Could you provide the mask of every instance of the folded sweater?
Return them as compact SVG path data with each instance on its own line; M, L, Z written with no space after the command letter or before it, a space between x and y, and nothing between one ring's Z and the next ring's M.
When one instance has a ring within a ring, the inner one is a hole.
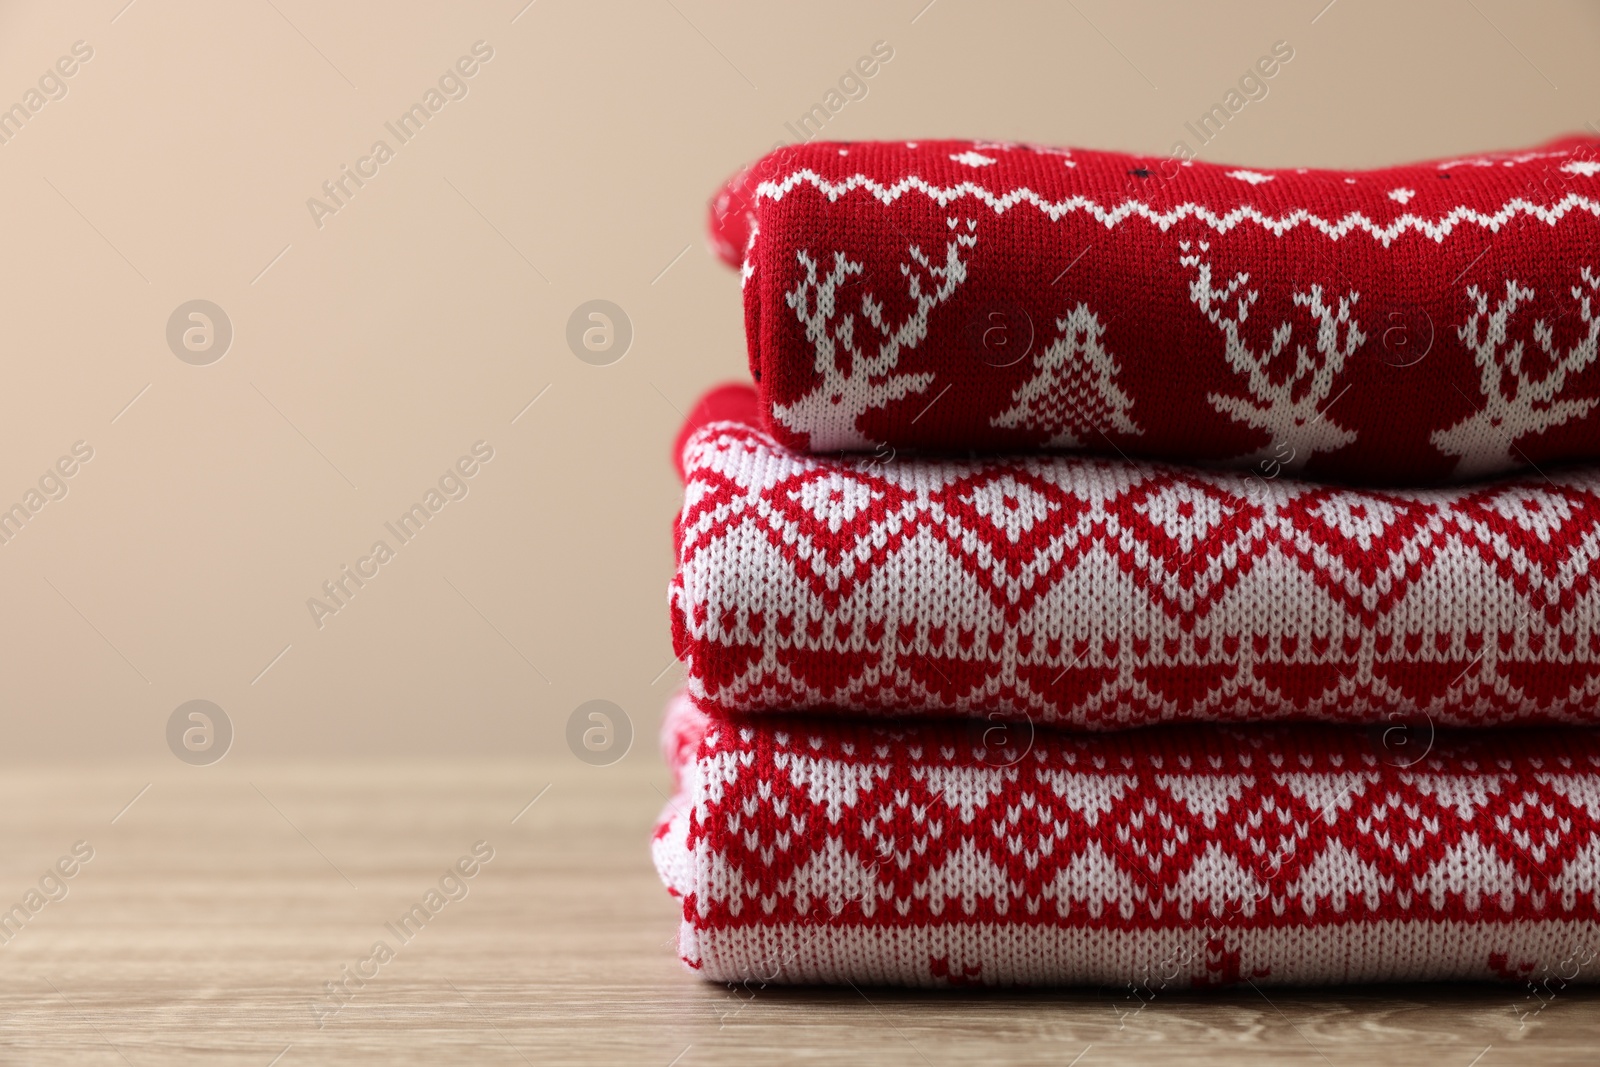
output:
M1600 455L1600 139L1573 138L1526 151L1465 157L1369 171L1249 168L1156 157L983 142L813 143L781 148L739 173L712 201L713 243L742 270L749 358L774 439L797 450L1013 450L1044 447L1232 464L1368 483L1417 484Z
M681 439L686 501L675 527L676 569L669 593L675 647L686 666L688 690L705 709L734 713L792 709L997 717L1102 729L1168 721L1307 719L1452 725L1600 722L1600 471L1585 469L1449 489L1378 491L1078 456L999 458L975 461L847 459L796 454L751 425L749 392L729 387L703 403Z
M810 982L907 985L1126 984L1137 993L1234 982L1317 983L1465 979L1592 981L1600 942L1600 735L1588 729L1446 733L1404 758L1373 735L1338 727L1164 728L1100 735L981 730L927 722L893 730L810 718L716 719L680 696L668 713L663 742L681 789L664 811L652 846L658 871L683 905L680 956L709 980L765 985Z

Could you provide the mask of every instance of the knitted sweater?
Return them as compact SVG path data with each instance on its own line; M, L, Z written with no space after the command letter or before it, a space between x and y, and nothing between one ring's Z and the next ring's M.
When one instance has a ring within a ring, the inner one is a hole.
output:
M1592 979L1600 946L1600 735L1590 730L1480 732L1428 739L1428 747L1397 744L1394 736L1320 726L1243 729L1186 726L1087 736L958 724L916 724L896 731L816 718L714 719L680 696L668 713L663 742L681 787L663 813L652 847L658 871L683 906L679 954L704 977L757 990L769 984L820 982L921 986L1097 983L1122 987L1128 1012L1162 991L1237 982L1314 983L1497 978L1522 981L1539 990Z
M712 201L713 244L742 270L749 358L774 439L810 451L1074 449L1236 465L1375 484L1416 484L1600 454L1600 139L1574 138L1521 152L1467 157L1369 171L1269 170L1103 152L966 141L797 145L780 149L741 172Z
M1470 725L1598 721L1600 681L1600 474L1591 468L1446 490L1372 491L1067 455L966 461L846 459L795 454L741 420L755 407L746 390L723 389L698 410L725 420L686 427L681 458L687 481L669 596L675 647L686 665L689 691L707 709L730 713L796 709L990 716L1103 729L1167 721L1306 719Z

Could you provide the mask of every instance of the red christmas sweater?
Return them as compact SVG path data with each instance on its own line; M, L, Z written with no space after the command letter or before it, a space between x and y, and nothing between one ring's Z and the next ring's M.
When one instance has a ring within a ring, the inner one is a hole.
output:
M730 180L711 205L713 244L742 271L748 351L770 434L787 447L815 452L1067 449L1237 465L1361 483L1422 484L1600 455L1600 140L1577 137L1526 151L1472 156L1369 171L1271 170L1113 153L982 142L816 143L779 149Z

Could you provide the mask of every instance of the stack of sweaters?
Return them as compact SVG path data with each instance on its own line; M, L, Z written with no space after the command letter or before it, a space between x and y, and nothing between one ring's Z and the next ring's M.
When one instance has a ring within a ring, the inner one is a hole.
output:
M1459 979L1588 980L1600 949L1600 279L1600 140L1570 139L1533 149L1363 172L1270 170L988 142L813 144L780 149L734 178L711 204L713 244L741 273L753 388L727 385L701 400L677 441L685 491L670 598L673 639L688 680L666 715L663 746L678 786L652 841L658 871L682 904L680 956L709 980L746 983L1203 985Z

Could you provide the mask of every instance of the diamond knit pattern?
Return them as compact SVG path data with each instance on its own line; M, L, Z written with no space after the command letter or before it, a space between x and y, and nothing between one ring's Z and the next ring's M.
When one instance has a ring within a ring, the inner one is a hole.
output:
M1406 758L1383 734L1316 726L1245 729L1178 727L1095 735L947 723L897 730L816 718L713 719L682 696L669 711L664 741L681 789L664 813L653 847L659 870L683 903L682 956L708 978L732 982L856 981L916 985L1092 982L1206 985L1235 981L1320 982L1509 977L1588 967L1600 942L1600 734L1578 729L1439 734Z
M1065 456L890 463L799 455L743 423L723 421L689 435L682 457L688 489L677 527L677 568L669 593L676 649L686 665L689 691L704 708L726 713L804 709L1009 718L1101 729L1174 721L1386 721L1392 716L1447 725L1596 722L1600 683L1600 475L1587 468L1477 486L1407 491L1361 490L1249 475Z

